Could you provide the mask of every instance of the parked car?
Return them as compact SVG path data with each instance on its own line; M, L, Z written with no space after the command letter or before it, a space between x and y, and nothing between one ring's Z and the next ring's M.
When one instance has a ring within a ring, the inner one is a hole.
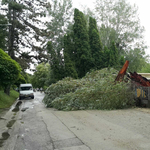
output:
M19 98L20 100L27 97L32 97L30 98L34 99L34 94L32 84L20 84L19 91Z

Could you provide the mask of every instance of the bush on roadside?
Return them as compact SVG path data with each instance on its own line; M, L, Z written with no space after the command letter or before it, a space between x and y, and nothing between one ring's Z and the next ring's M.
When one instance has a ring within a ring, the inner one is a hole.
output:
M119 72L112 68L108 69L106 68L101 70L93 71L91 73L87 73L86 76L81 79L76 80L70 79L69 81L67 77L66 79L60 81L55 84L51 85L47 90L47 94L44 99L45 104L49 107L50 106L56 108L60 110L71 110L92 109L110 109L108 110L126 108L134 105L133 92L130 88L130 84L128 83L120 82L122 83L115 83L114 81L117 74ZM78 83L76 87L75 82Z
M5 52L1 49L0 50L0 85L4 88L4 92L8 95L10 94L10 86L14 84L18 79L21 71L21 68L19 64L14 60Z

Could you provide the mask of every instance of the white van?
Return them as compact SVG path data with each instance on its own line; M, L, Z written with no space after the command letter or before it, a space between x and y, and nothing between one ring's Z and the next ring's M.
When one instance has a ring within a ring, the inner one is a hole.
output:
M19 98L20 100L27 97L32 97L30 98L34 99L34 94L32 84L20 84L19 91Z

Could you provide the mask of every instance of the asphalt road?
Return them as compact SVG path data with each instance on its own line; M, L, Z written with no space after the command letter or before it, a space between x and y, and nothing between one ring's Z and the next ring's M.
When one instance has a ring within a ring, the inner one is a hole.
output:
M35 100L27 100L17 101L12 107L5 115L1 117L0 122L0 150L150 150L150 109L135 108L131 109L110 111L91 110L77 111L73 111L69 112L65 111L58 111L54 109L50 108L45 108L42 102L45 93L35 92Z

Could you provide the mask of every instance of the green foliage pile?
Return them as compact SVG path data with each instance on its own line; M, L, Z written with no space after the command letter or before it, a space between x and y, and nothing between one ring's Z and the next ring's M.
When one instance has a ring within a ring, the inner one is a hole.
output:
M120 109L129 107L134 105L134 100L133 98L134 94L132 90L130 89L130 85L131 84L122 82L120 83L115 83L114 81L117 74L119 72L112 68L109 69L105 68L104 69L95 71L90 72L92 73L87 73L86 76L81 79L76 80L70 79L72 78L67 78L58 82L57 83L52 85L47 89L47 93L44 99L44 103L49 107L53 107L58 109L59 110L73 110L92 109L106 109L110 110L115 109Z
M56 83L49 86L46 91L45 90L46 95L43 100L43 101L46 105L48 107L52 107L52 102L55 98L60 97L61 97L66 94L71 92L75 92L76 89L81 87L82 86L82 82L79 80L74 80L73 78L67 77L65 78L64 79L59 81Z

